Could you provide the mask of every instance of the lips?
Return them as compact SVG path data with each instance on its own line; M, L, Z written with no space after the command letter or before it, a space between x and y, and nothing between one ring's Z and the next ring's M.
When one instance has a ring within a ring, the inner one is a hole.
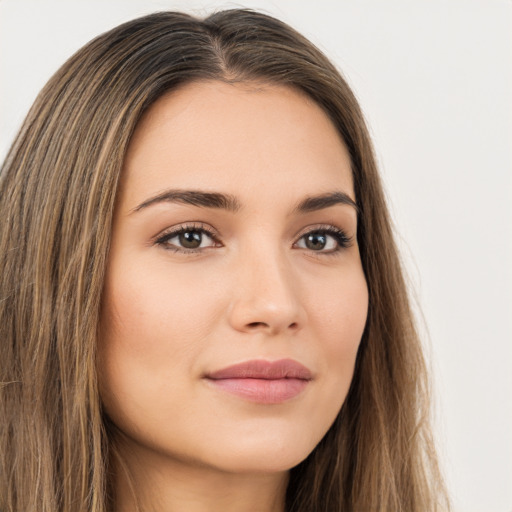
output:
M276 361L254 360L235 365L207 374L205 377L209 383L218 389L250 401L263 404L276 404L288 401L301 393L312 379L312 372L303 365L291 359L284 359Z

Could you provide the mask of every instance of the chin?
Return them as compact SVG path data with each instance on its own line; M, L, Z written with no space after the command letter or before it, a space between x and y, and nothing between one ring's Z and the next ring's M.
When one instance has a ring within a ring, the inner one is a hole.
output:
M272 435L253 437L254 438L245 437L242 442L233 442L233 439L222 445L218 444L218 448L214 453L210 453L211 460L215 466L224 471L232 473L269 473L286 472L306 459L316 446L317 442L313 442L309 439L288 435L279 435L274 432Z
M310 452L294 453L286 453L276 454L272 449L264 453L260 452L256 454L228 456L224 461L216 461L215 468L224 472L243 475L244 474L268 474L283 473L288 471L300 463L308 456Z

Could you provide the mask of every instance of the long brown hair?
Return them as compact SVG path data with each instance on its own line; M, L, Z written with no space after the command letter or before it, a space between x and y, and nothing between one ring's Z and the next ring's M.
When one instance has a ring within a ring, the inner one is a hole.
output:
M369 313L349 394L333 426L308 458L291 471L286 510L296 512L402 511L415 512L445 510L448 506L435 455L429 423L429 391L424 360L415 327L368 131L355 97L341 75L318 49L288 26L268 16L247 10L230 10L213 14L203 21L182 13L164 12L136 19L94 39L66 62L43 89L29 113L1 169L0 188L0 511L75 512L82 511L105 512L110 509L109 442L98 393L95 358L100 305L117 185L128 143L141 114L161 95L183 84L199 80L252 81L283 84L303 91L323 108L339 131L351 155L356 200L359 208L358 241L370 299Z

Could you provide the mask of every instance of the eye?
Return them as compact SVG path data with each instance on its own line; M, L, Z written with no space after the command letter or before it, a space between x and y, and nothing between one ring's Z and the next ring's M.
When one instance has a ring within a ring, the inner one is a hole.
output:
M193 252L211 247L215 247L220 245L212 232L203 227L189 226L183 226L165 233L156 239L156 244L162 246L166 249L178 252Z
M351 243L351 238L347 236L345 232L335 227L329 227L331 228L319 229L308 232L300 237L295 246L302 249L306 249L314 252L331 253L337 252L341 249L349 247Z

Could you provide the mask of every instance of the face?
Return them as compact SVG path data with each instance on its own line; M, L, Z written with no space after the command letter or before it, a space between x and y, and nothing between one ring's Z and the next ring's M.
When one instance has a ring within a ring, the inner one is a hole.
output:
M231 472L284 472L304 459L326 433L341 408L352 378L356 355L366 320L368 296L357 243L357 218L349 155L333 124L318 106L296 91L280 86L204 82L188 85L159 99L147 112L136 129L125 161L113 227L113 237L104 291L99 354L100 389L106 412L129 444L178 464L195 465Z

